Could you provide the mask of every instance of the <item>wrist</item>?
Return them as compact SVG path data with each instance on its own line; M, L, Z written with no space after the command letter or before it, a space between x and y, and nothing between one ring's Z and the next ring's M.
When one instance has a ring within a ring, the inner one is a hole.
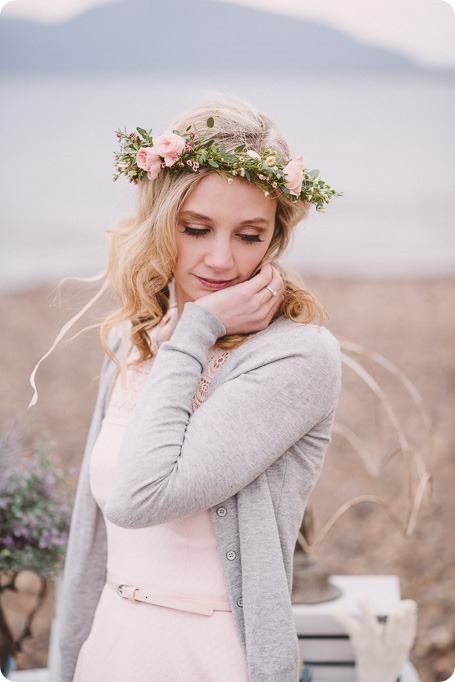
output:
M172 336L172 342L174 343L195 341L208 347L214 344L218 338L226 334L226 329L222 321L212 312L196 302L186 302Z

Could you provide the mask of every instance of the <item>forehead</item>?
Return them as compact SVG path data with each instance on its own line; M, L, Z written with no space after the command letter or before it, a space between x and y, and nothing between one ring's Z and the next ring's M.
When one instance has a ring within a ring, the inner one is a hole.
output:
M219 217L225 218L229 216L234 219L242 221L255 217L261 217L270 222L274 221L276 210L276 199L264 196L262 191L247 181L236 177L232 178L232 183L228 183L227 179L214 172L208 174L195 186L182 205L181 211L188 210L202 213L215 220Z

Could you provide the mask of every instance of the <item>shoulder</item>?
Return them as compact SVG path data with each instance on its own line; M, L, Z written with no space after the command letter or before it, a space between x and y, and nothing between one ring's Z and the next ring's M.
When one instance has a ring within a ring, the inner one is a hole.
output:
M285 399L300 406L299 410L302 418L309 414L315 416L315 423L334 410L341 390L341 355L339 343L331 332L325 327L311 324L296 323L285 318L278 318L267 329L249 337L244 343L233 351L226 380L241 378L249 384L254 385L259 395L264 389L268 395L272 394L281 402Z
M300 323L295 322L286 318L279 318L274 325L270 327L268 337L271 345L277 348L283 343L297 352L305 355L318 353L339 355L340 351L340 347L338 342L334 335L325 327L321 325Z
M261 379L265 379L271 389L279 392L284 391L290 395L301 396L303 392L314 401L320 400L324 403L323 408L327 412L337 400L341 389L341 355L339 343L331 332L326 328L318 325L297 323L285 318L278 318L266 329L251 336L240 346L233 351L230 363L228 378L232 379L244 375L255 376L259 371Z
M341 353L339 343L333 334L325 327L313 324L298 323L283 317L276 320L266 329L248 338L246 342L239 347L239 359L255 357L261 362L273 361L288 358L297 364L318 363L316 362L328 363L338 366L341 362Z

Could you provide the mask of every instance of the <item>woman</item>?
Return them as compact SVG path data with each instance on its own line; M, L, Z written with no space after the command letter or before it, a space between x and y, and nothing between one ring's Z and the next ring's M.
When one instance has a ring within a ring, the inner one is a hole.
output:
M101 334L107 356L102 369L99 392L81 470L68 547L60 609L61 680L83 682L106 680L221 682L295 682L298 678L298 649L290 599L293 552L308 497L320 473L340 389L340 357L338 343L326 329L312 321L322 314L319 303L275 262L287 247L294 225L306 215L312 203L320 210L336 192L304 168L301 156L291 160L286 142L271 121L237 98L222 96L213 105L196 107L178 119L167 133L152 139L151 132L139 129L137 135L118 132L121 148L116 158L118 172L138 184L138 213L110 234L109 284L120 300L120 308L103 322Z

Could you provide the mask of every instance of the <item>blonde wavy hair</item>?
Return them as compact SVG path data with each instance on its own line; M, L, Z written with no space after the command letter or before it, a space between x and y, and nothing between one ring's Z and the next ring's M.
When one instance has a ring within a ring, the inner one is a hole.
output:
M107 273L110 286L120 302L120 307L105 318L100 327L101 342L106 354L119 364L108 344L108 335L111 329L121 323L131 321L131 340L139 352L138 363L153 356L147 331L159 323L170 307L170 287L177 258L175 232L179 212L185 200L200 181L209 173L218 172L213 169L203 168L197 173L182 173L175 176L162 171L155 180L144 180L139 183L137 209L134 215L107 231L109 243L109 257ZM211 92L209 102L195 106L176 118L170 125L169 129L182 131L192 124L199 130L205 130L207 119L212 115L216 121L210 135L217 144L224 143L228 151L242 144L260 153L268 146L287 158L291 156L287 142L272 120L241 99L223 93ZM275 317L282 315L294 321L309 323L317 318L320 324L325 317L321 304L305 287L300 278L275 262L285 251L296 224L307 216L310 206L308 202L293 203L282 191L269 194L277 200L275 231L267 252L259 265L273 260L284 281L284 299ZM216 345L221 348L232 349L240 345L248 334L231 334L219 338Z

